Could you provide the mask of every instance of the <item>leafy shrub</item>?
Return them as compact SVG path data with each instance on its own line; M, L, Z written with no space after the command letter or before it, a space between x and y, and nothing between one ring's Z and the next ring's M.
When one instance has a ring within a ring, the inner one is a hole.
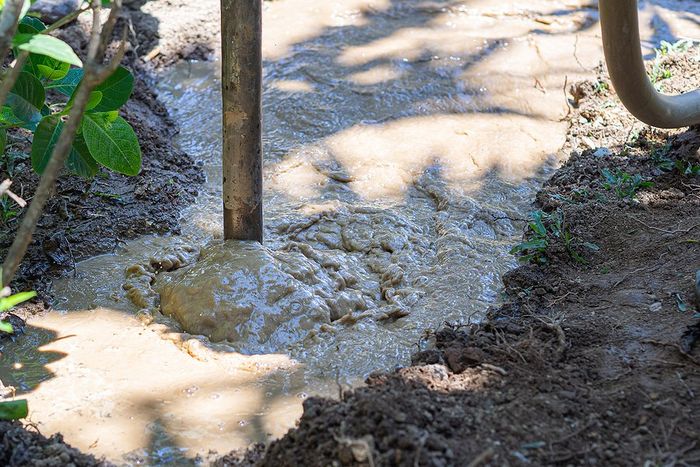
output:
M576 261L583 264L587 262L579 251L583 248L596 252L600 247L592 243L583 242L573 236L565 226L563 214L558 210L550 214L540 210L529 213L531 220L528 224L526 235L527 239L513 247L509 253L518 256L519 262L524 263L544 264L548 262L547 252L552 242L561 242L570 257Z
M15 58L23 51L30 53L0 113L0 142L3 152L7 141L7 130L13 128L24 128L34 133L31 151L31 162L34 170L41 175L46 166L57 142L83 76L82 62L67 43L44 33L47 28L39 19L25 15L20 21L12 43ZM141 166L141 152L135 132L117 112L128 100L133 89L134 77L126 68L120 66L104 81L91 92L88 106L66 161L66 167L72 172L88 179L97 173L99 165L126 175L137 175Z
M618 169L614 173L606 168L601 171L603 179L603 187L607 190L612 190L619 199L632 199L640 188L647 188L653 186L654 183L643 179L640 174L631 175Z

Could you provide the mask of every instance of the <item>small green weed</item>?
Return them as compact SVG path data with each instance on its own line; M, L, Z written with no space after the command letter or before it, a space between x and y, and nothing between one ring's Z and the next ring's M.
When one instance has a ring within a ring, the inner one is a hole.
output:
M606 82L600 79L598 79L594 88L594 92L597 94L604 94L610 89L610 85Z
M653 64L651 72L649 77L651 81L654 85L656 89L660 91L662 89L662 85L660 82L664 80L672 77L671 71L663 65L661 63L658 59Z
M613 174L609 169L605 168L601 172L604 180L603 187L608 190L612 190L619 199L633 199L639 189L651 187L654 183L643 179L640 174L631 175L618 169Z
M528 230L530 234L530 239L522 242L515 246L510 251L511 254L519 256L518 260L522 263L538 263L543 264L547 262L546 251L549 244L548 232L544 225L543 218L548 215L541 210L530 213L531 220L528 224Z
M677 53L683 53L688 51L693 45L693 41L689 39L682 39L674 43L670 43L664 40L661 41L659 49L657 49L657 54L660 54L661 56L665 56Z
M683 175L688 176L692 176L700 174L700 164L694 164L686 160L679 159L675 161L675 168Z
M27 154L21 152L8 150L4 154L2 160L0 160L0 170L6 173L10 179L14 178L16 173L16 168L19 163L30 158Z
M531 222L528 223L528 240L522 242L513 247L509 253L517 256L520 263L547 264L547 250L552 242L560 241L572 259L585 265L586 261L579 251L580 247L584 247L592 251L596 251L600 248L592 243L578 241L565 226L564 218L560 211L549 214L539 210L530 213Z
M0 222L5 223L13 219L18 216L19 212L11 207L13 206L7 197L8 196L2 196L0 199Z
M675 165L672 159L668 157L671 147L670 143L667 143L663 146L654 148L651 153L652 161L656 167L662 170L667 172L673 170Z
M661 91L663 87L662 81L672 77L672 71L662 64L662 57L668 56L673 54L687 52L693 45L693 40L683 39L674 43L670 43L666 41L661 41L659 48L655 49L655 58L649 76L650 79L657 91Z
M670 172L675 169L678 170L681 175L688 176L692 176L700 174L700 164L693 163L687 160L681 159L674 160L668 157L671 147L670 143L666 143L663 147L657 148L652 151L652 160L655 166L665 172Z

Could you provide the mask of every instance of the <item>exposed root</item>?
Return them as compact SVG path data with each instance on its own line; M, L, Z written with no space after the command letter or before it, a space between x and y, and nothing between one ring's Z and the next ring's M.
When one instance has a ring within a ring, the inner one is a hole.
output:
M645 339L640 341L640 343L650 344L665 347L670 347L675 349L683 356L695 365L700 366L700 361L691 355L683 351L683 350L679 344L675 343L664 342L651 339Z

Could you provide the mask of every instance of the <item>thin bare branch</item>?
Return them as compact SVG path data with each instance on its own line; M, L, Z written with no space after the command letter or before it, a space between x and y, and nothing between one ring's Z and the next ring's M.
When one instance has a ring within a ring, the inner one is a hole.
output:
M101 1L91 0L92 16L92 25L89 44L88 43L87 61L94 63L96 59L100 45L100 34L102 30L101 28L100 19Z
M114 0L113 5L110 11L110 15L102 27L102 38L98 50L98 56L103 57L111 41L114 28L118 19L122 4L121 0Z
M79 17L83 13L91 9L90 4L84 7L74 11L60 19L46 28L42 33L47 34L64 26L65 25L70 23Z
M5 74L4 78L0 84L0 107L4 106L8 96L15 84L25 64L29 54L28 52L24 51L17 58L13 67Z
M24 0L5 0L1 15L0 16L0 57L6 57L11 47L12 39L15 34L22 8L24 4Z
M94 78L98 83L103 81L115 72L118 67L123 59L126 50L127 36L127 30L123 28L122 33L122 37L118 48L115 54L109 63L99 68Z

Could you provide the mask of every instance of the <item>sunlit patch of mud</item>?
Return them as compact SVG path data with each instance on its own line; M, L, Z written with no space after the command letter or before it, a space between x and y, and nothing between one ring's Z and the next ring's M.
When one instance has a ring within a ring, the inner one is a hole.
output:
M281 353L252 357L228 352L211 352L209 357L194 358L176 348L170 341L156 336L161 330L157 325L146 328L135 318L116 311L100 308L89 311L62 313L52 312L42 317L39 324L28 326L26 337L18 347L6 347L2 360L13 364L0 370L3 383L16 387L19 395L30 397L30 421L38 422L42 433L64 432L74 444L92 452L109 453L117 460L123 453L131 463L169 463L175 460L194 457L193 447L199 446L224 451L233 444L246 445L249 439L283 434L288 425L269 415L271 407L288 418L300 415L299 402L304 396L302 385L294 370L300 365Z
M33 418L44 432L61 431L72 445L120 462L162 464L191 460L211 449L224 452L279 435L295 423L307 393L335 397L340 384L357 384L371 371L406 364L427 331L448 322L476 320L499 299L500 276L516 263L508 251L517 240L534 192L559 159L566 129L565 85L592 74L602 57L596 8L585 1L479 2L452 0L351 1L282 0L265 3L264 58L265 246L221 241L220 108L218 63L182 63L161 75L157 89L182 128L177 144L201 161L209 180L197 203L182 213L183 236L140 239L121 246L114 253L79 263L75 276L54 282L57 309L68 311L32 319L28 336L3 354L0 377L30 399ZM699 9L686 2L682 13L669 1L643 2L643 30L653 41L691 31ZM185 11L195 28L199 6ZM662 27L649 29L650 18L661 18ZM204 12L217 8L207 0Z

